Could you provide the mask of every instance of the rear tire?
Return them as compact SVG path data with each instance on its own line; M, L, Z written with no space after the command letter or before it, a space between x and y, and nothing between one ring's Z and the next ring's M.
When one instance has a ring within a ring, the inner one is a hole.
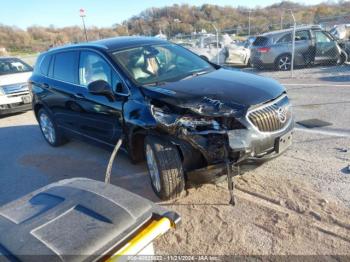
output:
M64 137L61 130L58 128L54 120L48 112L48 111L43 108L38 111L38 120L40 129L44 137L48 144L54 147L57 147L66 143L67 141Z
M182 163L178 149L173 144L158 137L152 136L147 136L145 139L145 153L152 187L154 191L159 198L163 200L168 200L177 198L182 196L184 192L185 184L184 174L183 170Z
M280 71L287 71L291 70L291 55L289 54L282 54L284 55L280 55L276 60L275 64L275 68Z

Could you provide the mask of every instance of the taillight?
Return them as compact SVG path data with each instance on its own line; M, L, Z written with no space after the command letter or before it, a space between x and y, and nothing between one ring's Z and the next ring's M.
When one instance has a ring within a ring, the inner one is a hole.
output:
M268 53L270 49L271 48L264 47L262 48L258 48L258 51L261 53Z

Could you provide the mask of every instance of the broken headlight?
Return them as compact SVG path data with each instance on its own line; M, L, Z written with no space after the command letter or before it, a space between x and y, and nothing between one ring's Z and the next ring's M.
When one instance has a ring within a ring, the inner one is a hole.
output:
M191 131L196 131L200 132L203 131L216 130L220 130L220 124L215 120L211 118L207 118L205 117L188 115L182 116L171 112L165 108L165 109L152 106L152 114L156 121L166 126L171 126L176 125L184 127Z
M180 125L185 127L191 130L195 131L199 131L200 132L202 131L217 130L215 131L220 130L220 125L216 120L208 118L197 117L193 116L183 116L185 117L181 117L178 121Z
M178 118L178 115L172 113L166 110L153 106L151 107L152 114L156 121L164 125L169 126L175 124Z

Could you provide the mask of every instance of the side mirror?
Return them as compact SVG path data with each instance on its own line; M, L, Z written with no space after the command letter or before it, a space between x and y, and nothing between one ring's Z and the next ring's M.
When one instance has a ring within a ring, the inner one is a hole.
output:
M91 82L87 87L89 92L92 94L96 95L105 96L110 100L114 101L115 99L114 95L112 91L111 87L108 82L107 82L103 80L98 80Z
M130 94L129 90L125 88L124 89L124 85L120 82L116 84L115 90L115 94L120 97L128 97ZM129 92L125 92L125 89L128 91Z

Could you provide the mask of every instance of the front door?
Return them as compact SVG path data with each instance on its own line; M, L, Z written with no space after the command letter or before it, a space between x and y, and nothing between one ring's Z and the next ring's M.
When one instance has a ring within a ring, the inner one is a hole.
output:
M314 31L315 36L316 48L315 63L331 63L337 61L339 57L340 53L336 42L329 37L328 35L321 31Z
M89 93L87 87L89 83L99 80L104 80L110 84L111 88L116 87L121 80L117 73L103 56L93 51L87 50L80 52L78 86L76 90L75 99L77 106L77 112L79 116L78 131L84 136L94 140L108 144L114 144L121 135L122 131L123 116L122 115L123 99L117 97L117 101L113 101L106 97Z

